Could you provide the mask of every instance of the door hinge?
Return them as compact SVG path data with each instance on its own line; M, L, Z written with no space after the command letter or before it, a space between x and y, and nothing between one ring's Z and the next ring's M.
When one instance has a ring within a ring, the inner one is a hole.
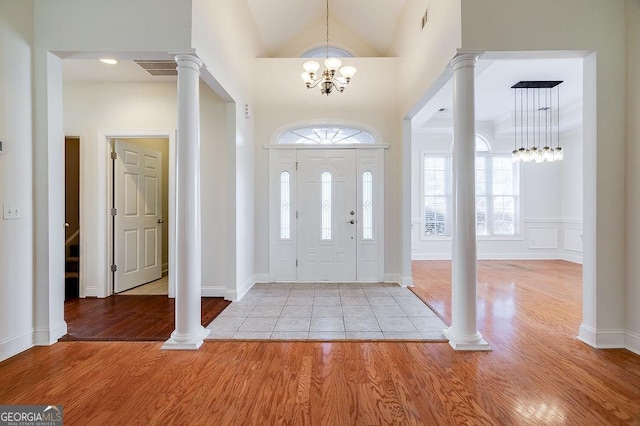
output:
M298 162L295 162L295 170L298 170Z
M298 219L298 211L296 211L295 218Z
M118 268L117 269L117 265L111 265L111 272L116 272Z
M110 212L110 213L112 216L116 216L117 214L117 210L116 208L112 208Z
M296 267L298 267L298 259L296 259Z
M112 153L111 151L111 159L116 160L117 158L117 152L113 151Z

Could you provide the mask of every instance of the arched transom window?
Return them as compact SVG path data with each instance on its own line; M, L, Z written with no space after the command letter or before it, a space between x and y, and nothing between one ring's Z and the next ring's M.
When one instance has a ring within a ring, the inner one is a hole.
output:
M320 125L316 126L302 127L289 130L279 135L277 141L278 144L294 145L337 145L360 144L375 144L375 137L370 133L360 129L349 127L333 125Z

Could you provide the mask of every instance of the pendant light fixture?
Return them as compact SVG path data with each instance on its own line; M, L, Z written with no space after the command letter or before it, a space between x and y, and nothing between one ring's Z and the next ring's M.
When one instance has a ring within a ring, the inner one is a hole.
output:
M308 61L303 64L304 71L301 76L308 89L319 87L321 94L325 94L328 96L335 87L338 92L342 93L356 72L356 68L352 66L345 66L341 68L342 62L339 58L329 58L329 0L326 0L326 56L324 60L324 65L325 69L319 75L320 64L315 61ZM335 74L339 70L341 77Z
M559 161L563 159L563 153L559 139L559 86L563 81L521 81L510 87L514 90L514 148L512 155L512 162L548 162Z

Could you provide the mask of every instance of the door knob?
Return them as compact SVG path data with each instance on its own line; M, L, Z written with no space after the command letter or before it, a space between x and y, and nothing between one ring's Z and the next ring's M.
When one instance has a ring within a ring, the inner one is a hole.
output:
M355 220L352 219L348 222L351 224L355 224Z
M70 227L70 224L67 222L65 222L64 226L66 227Z
M158 218L157 223L161 224L165 222L164 221L163 219L159 219Z

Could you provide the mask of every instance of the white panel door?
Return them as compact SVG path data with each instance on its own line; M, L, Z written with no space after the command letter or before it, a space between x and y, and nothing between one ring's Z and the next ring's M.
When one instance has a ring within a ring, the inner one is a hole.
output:
M355 177L356 163L356 151L351 149L340 149L336 150L298 150L297 195L298 217L297 221L298 237L298 281L356 281L356 234L357 230L356 181Z
M115 148L117 155L114 166L114 205L116 209L114 228L114 255L117 268L114 278L114 292L118 293L151 281L161 278L162 229L161 222L161 162L161 152L145 148L116 139Z

